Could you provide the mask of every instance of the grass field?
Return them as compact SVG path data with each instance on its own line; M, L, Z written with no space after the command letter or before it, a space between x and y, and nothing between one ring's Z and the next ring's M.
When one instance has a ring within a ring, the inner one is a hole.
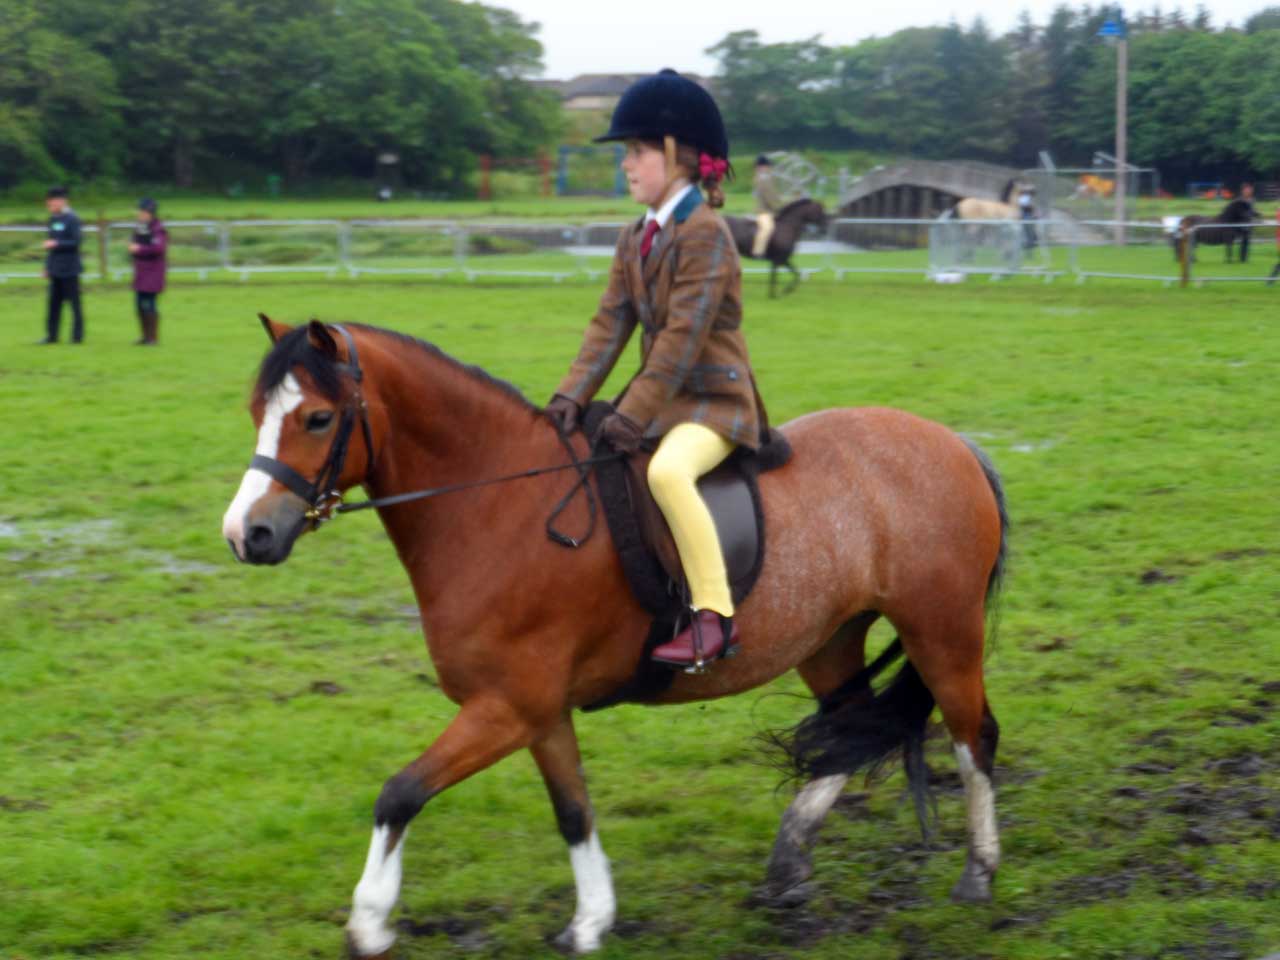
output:
M975 436L1002 469L1012 514L1010 573L987 666L990 698L1003 729L995 783L1005 858L991 907L954 907L946 897L963 864L964 812L949 748L933 745L941 827L932 849L923 848L897 774L870 789L853 783L819 837L814 901L784 913L749 907L788 795L758 753L753 735L809 712L793 678L732 700L665 710L624 707L578 719L584 759L619 895L619 924L601 957L918 960L1249 960L1280 949L1280 466L1280 348L1272 299L1263 288L1009 282L936 286L915 278L817 278L786 299L766 300L761 279L747 280L747 337L775 421L826 406L867 403L903 406ZM137 350L128 290L90 284L87 345L37 349L43 292L33 284L0 287L0 383L6 456L0 464L0 904L0 959L335 957L381 782L424 748L454 712L435 685L404 574L373 516L351 515L301 542L287 565L265 570L234 565L220 536L220 521L253 448L244 399L266 342L254 315L366 321L419 335L544 400L565 368L600 290L594 283L320 281L180 284L162 298L162 347ZM539 957L573 912L571 870L533 763L520 754L433 800L414 824L406 855L399 957Z

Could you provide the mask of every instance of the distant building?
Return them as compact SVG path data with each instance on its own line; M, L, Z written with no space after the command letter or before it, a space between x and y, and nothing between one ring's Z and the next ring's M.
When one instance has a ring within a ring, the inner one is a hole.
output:
M561 99L563 107L568 110L612 110L623 92L634 82L649 74L582 74L570 80L537 80L532 82L538 87L555 92ZM709 89L709 81L696 75L685 74L691 79Z

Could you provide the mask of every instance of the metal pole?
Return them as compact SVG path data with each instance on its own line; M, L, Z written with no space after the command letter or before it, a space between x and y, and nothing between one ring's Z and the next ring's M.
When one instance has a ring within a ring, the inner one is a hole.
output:
M108 240L108 234L109 224L104 212L100 210L98 214L98 245L99 275L101 280L106 281L109 275Z
M1116 243L1122 247L1125 243L1125 230L1123 223L1126 219L1126 190L1128 173L1127 156L1127 42L1126 36L1119 36L1117 44L1116 128L1115 138L1116 148L1116 162L1115 207L1114 218L1117 222L1116 233Z

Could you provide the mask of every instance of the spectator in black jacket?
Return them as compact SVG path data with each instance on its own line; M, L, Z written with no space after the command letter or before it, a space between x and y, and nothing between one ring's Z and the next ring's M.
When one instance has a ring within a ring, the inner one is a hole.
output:
M38 343L52 344L58 341L63 302L70 302L73 314L72 343L82 343L84 335L84 319L80 300L79 279L82 269L80 254L81 222L69 204L66 187L53 187L47 193L46 206L50 214L48 226L49 236L43 245L47 252L45 274L49 281L49 290L46 337Z
M1247 202L1249 206L1248 212L1251 220L1257 221L1261 219L1256 209L1255 202L1255 192L1254 183L1246 182L1241 185L1239 199ZM1251 231L1250 227L1244 227L1241 231L1240 263L1244 263L1248 260Z

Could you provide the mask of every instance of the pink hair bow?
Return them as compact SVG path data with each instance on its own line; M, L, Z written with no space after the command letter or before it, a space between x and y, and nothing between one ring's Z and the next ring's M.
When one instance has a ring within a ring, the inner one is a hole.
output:
M699 159L699 166L700 178L705 181L720 181L725 175L728 168L727 160L720 158L714 158L706 153L701 153Z

